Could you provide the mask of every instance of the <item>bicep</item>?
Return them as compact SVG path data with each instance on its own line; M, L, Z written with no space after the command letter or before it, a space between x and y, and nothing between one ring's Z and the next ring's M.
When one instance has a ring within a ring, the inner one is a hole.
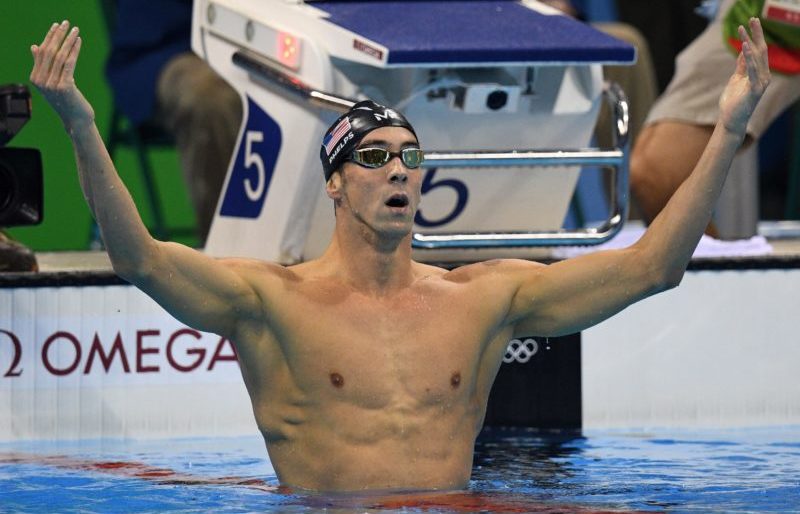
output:
M519 277L519 286L513 298L509 321L515 326L514 335L532 335L555 336L577 332L594 325L612 316L631 304L660 290L659 281L640 250L635 247L599 252L560 262L531 270Z
M229 263L212 258L198 251L176 243L156 241L145 268L125 277L157 302L175 318L193 328L230 337L234 335L237 324L245 318L254 316L259 310L261 301L255 289L241 270Z

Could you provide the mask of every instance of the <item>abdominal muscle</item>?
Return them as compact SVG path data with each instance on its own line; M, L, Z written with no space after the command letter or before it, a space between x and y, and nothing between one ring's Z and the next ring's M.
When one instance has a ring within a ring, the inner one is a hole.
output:
M477 414L464 406L438 405L403 407L399 401L383 409L367 409L343 402L329 402L327 406L318 405L308 406L308 415L302 423L282 426L282 430L265 432L270 458L282 485L318 491L447 490L465 488L470 477L474 442L477 431Z

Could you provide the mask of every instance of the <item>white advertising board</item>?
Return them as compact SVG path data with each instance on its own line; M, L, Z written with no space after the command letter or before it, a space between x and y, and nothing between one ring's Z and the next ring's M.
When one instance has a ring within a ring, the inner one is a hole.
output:
M14 439L59 439L105 437L137 437L235 435L257 433L249 400L243 384L233 346L228 340L212 334L198 332L182 325L149 298L132 286L16 288L0 289L0 441Z

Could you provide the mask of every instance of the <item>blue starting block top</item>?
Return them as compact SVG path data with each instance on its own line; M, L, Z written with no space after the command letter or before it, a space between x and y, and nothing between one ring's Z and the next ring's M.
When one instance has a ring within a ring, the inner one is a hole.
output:
M387 64L402 65L448 64L454 65L519 63L544 64L581 63L610 63L629 64L636 61L635 47L611 37L565 15L548 15L532 10L516 0L363 1L331 0L312 2L314 6L329 14L327 21L388 48Z

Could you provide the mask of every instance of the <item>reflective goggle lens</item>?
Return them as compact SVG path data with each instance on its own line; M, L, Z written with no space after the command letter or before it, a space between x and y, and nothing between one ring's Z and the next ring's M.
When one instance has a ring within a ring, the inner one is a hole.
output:
M399 156L406 167L412 169L419 168L424 160L424 154L420 148L407 148L398 153L394 153L382 148L364 148L353 151L352 160L361 165L372 168L378 168L383 166L393 158Z
M390 156L389 152L387 150L379 148L365 148L354 151L354 160L358 163L369 167L376 168L383 166L389 160Z
M413 169L417 168L421 166L424 160L424 155L422 150L417 148L407 148L402 151L402 160L406 167Z

